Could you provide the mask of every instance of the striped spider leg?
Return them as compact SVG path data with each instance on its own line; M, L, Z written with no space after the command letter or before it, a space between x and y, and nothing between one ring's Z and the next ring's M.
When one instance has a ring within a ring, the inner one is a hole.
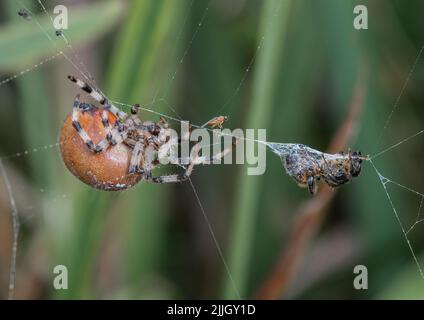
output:
M125 113L111 103L99 91L88 84L72 76L67 77L80 88L87 93L96 101L103 106L99 108L91 104L80 102L80 95L77 95L73 103L72 120L72 124L76 131L90 151L98 154L107 151L110 146L114 146L118 144L124 144L131 149L128 168L126 170L128 174L133 175L133 174L140 175L144 180L154 183L163 183L178 182L187 180L191 174L195 165L204 164L211 164L225 156L232 149L229 148L212 157L199 156L200 144L196 144L192 149L188 162L182 161L188 159L178 159L171 164L178 165L184 167L185 171L180 174L173 174L154 177L152 172L159 164L157 153L160 148L167 142L167 133L170 129L168 124L162 116L158 122L147 121L142 122L138 116L140 106L136 104L131 107L131 114ZM104 128L106 133L106 137L95 144L78 120L80 114L88 111L95 111L101 115L101 124ZM112 125L109 120L110 113L116 117L116 121ZM174 138L173 143L179 144L181 140ZM104 167L94 170L107 170L110 168ZM108 184L107 180L101 186ZM106 160L105 166L110 165ZM116 177L116 181L122 178ZM111 166L115 164L110 163Z
M107 133L106 138L95 144L84 129L82 127L78 120L79 112L84 112L89 110L93 106L86 103L80 103L79 101L80 95L78 94L74 99L72 115L72 124L78 133L81 138L90 150L96 153L99 153L106 149L110 145L115 145L122 142L126 139L127 133L123 130L122 125L118 122L115 123L114 127L111 127L108 119L108 115L106 109L103 110L102 115L102 122L105 128Z

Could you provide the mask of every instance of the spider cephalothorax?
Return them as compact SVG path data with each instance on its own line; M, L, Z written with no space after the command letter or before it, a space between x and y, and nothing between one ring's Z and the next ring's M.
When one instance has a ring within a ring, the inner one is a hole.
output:
M181 166L187 164L184 173L153 177L152 170L160 164L156 153L170 139L169 124L162 117L158 122L146 121L141 121L138 115L139 105L132 106L130 115L120 110L107 100L100 92L84 82L70 75L68 78L103 106L99 107L85 102L80 102L80 95L75 96L72 114L68 116L62 129L60 140L60 146L63 160L70 171L82 181L96 188L107 190L121 190L132 186L142 179L154 183L163 183L184 181L189 178L195 164L209 164L220 158L232 150L227 149L212 157L198 157L198 148L194 153L194 158L190 158L188 164L180 159L174 159L172 164ZM178 143L177 138L174 143Z
M361 173L361 165L363 158L360 152L352 152L350 151L346 154L342 153L332 154L324 153L301 144L288 144L287 149L282 158L283 163L287 173L302 187L308 187L310 193L314 195L317 191L317 181L322 179L331 187L337 187L350 181Z

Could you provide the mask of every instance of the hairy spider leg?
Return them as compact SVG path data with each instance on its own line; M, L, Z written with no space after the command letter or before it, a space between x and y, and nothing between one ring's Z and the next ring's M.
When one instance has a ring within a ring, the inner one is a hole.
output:
M158 150L161 143L159 139L155 136L148 132L146 132L144 133L145 139L148 145L152 145L155 149L156 150Z
M129 115L122 111L107 100L107 98L103 96L100 92L87 83L71 75L68 75L68 79L74 83L84 91L90 95L94 100L105 106L106 110L107 109L115 115L118 119L122 121L126 119Z
M139 173L143 174L150 175L150 171L153 169L152 165L155 160L155 155L153 150L158 150L160 143L159 139L147 132L143 133L144 139L148 146L146 149L144 142L140 141L141 140L136 141L130 138L125 140L124 142L134 146L130 162L129 173Z
M144 145L141 141L137 141L135 144L132 154L130 162L129 171L128 171L130 174L135 173L144 173L144 170L140 168L139 164L143 162L144 162L143 155L144 149Z
M107 118L107 114L105 115L102 111L102 123L107 131L106 138L102 140L97 144L95 144L85 130L84 130L79 122L78 117L80 111L84 112L84 111L88 110L84 107L88 105L86 104L78 102L81 95L77 94L74 100L73 106L72 117L72 125L76 130L83 141L92 152L99 153L106 149L110 145L114 145L121 142L126 139L127 132L121 131L119 127L120 125L116 123L113 128L110 125L109 121L106 122L105 117Z
M213 156L209 157L199 157L199 153L201 145L198 142L192 149L191 153L192 153L189 164L186 169L184 173L180 174L167 175L155 177L149 176L145 178L152 183L162 183L181 182L187 180L190 176L193 170L195 165L204 164L212 164L216 161L221 159L232 150L232 146L236 145L234 144L230 147L226 148L221 152ZM175 161L171 161L172 164L179 165L185 164L187 159L183 158L179 158Z
M194 158L190 157L191 158L179 158L172 160L171 159L171 164L178 165L182 166L188 163L194 162L195 165L209 165L214 163L222 159L223 158L232 151L233 147L237 144L239 140L235 138L235 142L230 146L226 148L222 151L216 154L209 157L203 156L198 156Z
M145 179L150 182L159 184L162 183L167 183L182 182L188 180L192 172L194 167L196 164L196 160L198 156L198 154L200 150L200 143L197 143L197 144L193 146L191 153L192 154L190 164L189 164L184 172L180 174L165 175L154 177L146 171L145 174ZM147 154L146 156L146 161L147 159Z
M233 145L226 148L222 151L216 154L209 157L201 156L197 157L194 161L196 166L201 164L205 165L209 165L214 163L220 160L230 153L235 144L233 144Z

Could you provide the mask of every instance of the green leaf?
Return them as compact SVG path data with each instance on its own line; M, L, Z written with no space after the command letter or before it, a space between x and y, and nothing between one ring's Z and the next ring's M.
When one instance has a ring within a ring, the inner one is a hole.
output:
M39 62L44 57L51 56L55 53L61 50L65 50L67 47L63 38L55 36L55 29L49 16L44 13L41 13L33 16L31 20L19 19L14 19L5 25L0 27L0 71L13 72L32 65ZM69 29L64 31L65 35L74 46L95 39L104 34L113 27L120 17L124 7L121 2L113 1L106 1L90 5L82 5L69 7L68 14ZM46 33L44 33L40 30L39 25L43 28ZM16 4L16 12L20 9L18 4ZM53 43L50 42L46 34L53 40Z
M273 96L279 89L276 80L284 49L290 6L290 0L284 0L280 5L278 1L265 1L262 6L260 35L267 35L267 41L263 42L263 47L259 53L254 78L252 101L246 123L246 128L266 128L272 119ZM262 187L262 176L247 176L244 171L239 178L240 190L235 201L234 218L229 246L229 268L233 278L227 276L222 296L226 299L238 298L239 293L241 298L246 298L249 274L249 264L252 253L252 235L258 214L259 194ZM274 14L279 7L279 12L277 18Z

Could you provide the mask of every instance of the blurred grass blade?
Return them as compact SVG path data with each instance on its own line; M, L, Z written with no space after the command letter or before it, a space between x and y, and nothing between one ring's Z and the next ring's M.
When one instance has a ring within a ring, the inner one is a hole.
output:
M49 56L66 47L62 38L55 36L55 30L48 15L41 13L36 15L35 17L46 31L50 35L57 47L50 43L47 37L37 26L34 18L28 21L18 17L17 13L20 8L19 2L10 2L11 14L15 14L19 19L10 20L10 22L0 27L0 71L12 72L36 63L43 57ZM69 28L66 32L66 36L71 42L73 46L95 39L110 30L120 18L124 7L122 2L114 1L105 1L87 5L82 5L69 7ZM32 10L36 3L27 7Z
M20 99L15 104L3 105L2 108L18 108L20 112L20 119L16 119L16 123L20 123L22 130L22 134L25 146L17 146L26 150L30 150L35 146L39 146L54 142L54 137L52 127L52 116L50 110L52 100L48 93L45 73L30 73L24 78L18 79L15 84ZM47 201L54 188L54 177L55 175L54 156L50 152L46 157L39 154L34 154L28 161L35 185L46 190L45 198ZM15 14L14 6L9 2L5 7L6 15L11 24L20 19ZM19 237L17 245L17 252L20 251L22 235ZM3 62L3 53L0 48L0 63ZM15 126L14 130L18 130L19 126ZM14 133L19 136L19 132ZM10 264L15 264L11 260ZM20 254L18 257L18 263Z
M34 146L39 146L52 143L55 139L55 135L52 126L53 120L49 111L51 107L51 99L47 90L45 77L43 73L32 73L17 81L17 87L20 99L18 105L20 111L23 135L25 142L26 148L34 148ZM30 164L33 175L37 184L47 189L52 184L54 172L54 160L51 154L46 157L35 153L30 159ZM9 2L6 6L10 24L16 24L16 21L21 21L20 17L14 15L15 11L14 5ZM5 53L0 47L0 64L4 63L3 56Z
M258 57L255 73L252 102L247 119L246 128L266 128L270 122L275 93L278 88L277 77L280 71L279 65L282 60L290 2L289 0L264 1L262 5L261 22L259 36L267 35ZM251 256L252 238L256 217L262 178L262 176L247 176L244 167L237 184L240 188L235 204L234 217L229 246L229 267L234 279L237 288L242 298L246 298L247 290L247 283ZM224 298L229 299L237 297L231 281L227 279L223 294Z

